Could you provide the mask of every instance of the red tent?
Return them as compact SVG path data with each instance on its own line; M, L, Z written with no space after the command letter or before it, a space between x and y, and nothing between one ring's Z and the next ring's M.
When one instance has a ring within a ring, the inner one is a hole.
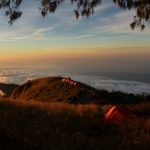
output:
M77 82L73 80L70 79L72 78L65 78L61 80L63 81L61 82L66 82L70 84L71 85L72 85L76 86L77 84Z
M108 123L113 124L119 124L125 121L126 120L128 120L133 114L128 108L122 105L116 105L118 106L113 106L113 107L109 109L104 118L104 124Z

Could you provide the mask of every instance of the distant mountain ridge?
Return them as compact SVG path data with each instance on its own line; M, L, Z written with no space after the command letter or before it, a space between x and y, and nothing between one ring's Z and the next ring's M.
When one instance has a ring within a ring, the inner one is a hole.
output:
M12 93L10 97L11 99L22 100L28 100L26 101L32 100L44 102L64 102L76 104L86 104L90 103L105 104L124 104L139 103L145 101L150 101L150 95L140 95L128 94L118 91L109 92L105 90L99 90L82 83L78 82L75 81L77 85L72 85L68 82L64 82L63 77L46 77L44 78L40 78L32 80L30 80L22 85L18 86L13 90L12 89Z
M59 101L67 102L72 103L87 103L91 102L98 101L99 97L99 91L91 87L81 83L77 82L77 85L75 86L70 84L66 82L63 82L62 77L48 77L44 78L41 78L29 81L22 85L17 87L13 92L11 96L11 98L15 99L34 100L46 102Z

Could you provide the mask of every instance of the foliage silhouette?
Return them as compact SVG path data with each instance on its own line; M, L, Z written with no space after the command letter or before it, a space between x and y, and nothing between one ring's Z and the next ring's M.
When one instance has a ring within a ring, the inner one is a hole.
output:
M101 0L70 0L71 2L71 4L76 4L77 6L76 5L77 9L75 10L74 10L76 18L77 18L77 20L80 15L83 16L87 16L87 17L93 14L94 12L95 7L101 4ZM48 10L50 13L54 13L57 8L61 3L65 1L66 0L42 0L41 14L44 16L48 13Z
M120 8L127 10L125 9L131 10L132 8L136 9L136 15L134 17L134 21L130 24L132 25L130 25L133 30L136 27L141 27L141 29L142 31L145 27L146 22L150 23L150 0L113 0L115 4L116 4L120 6Z
M9 17L9 22L7 23L11 24L17 19L21 17L22 13L19 9L20 3L21 5L22 0L0 0L0 9L6 9L5 14L5 15Z
M136 14L133 21L130 25L133 30L135 27L139 27L143 30L145 27L145 25L150 23L150 0L111 0L122 9L127 10L135 9L136 10ZM77 19L81 16L84 16L89 17L89 16L94 14L95 10L95 8L99 6L100 5L102 0L70 0L71 4L74 5L72 4L76 5L76 9L74 11L75 15ZM17 19L21 17L22 13L23 12L19 10L19 7L22 2L22 0L0 0L0 9L6 9L5 15L9 17L9 22L7 23L11 24ZM54 13L58 8L65 0L39 0L40 4L40 8L41 14L44 18L48 13Z

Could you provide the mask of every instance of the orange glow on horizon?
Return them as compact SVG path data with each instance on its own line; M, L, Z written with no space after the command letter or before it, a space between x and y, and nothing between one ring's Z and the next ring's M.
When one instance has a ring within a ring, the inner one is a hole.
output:
M98 57L102 58L115 56L119 56L121 57L129 55L150 55L150 49L145 47L146 48L132 48L128 47L130 48L92 48L94 49L89 48L75 49L76 48L70 49L59 49L61 50L55 49L51 50L53 49L35 50L33 52L33 50L29 52L30 51L18 51L14 53L7 53L3 51L0 56L0 62L7 61L18 61L16 62L23 61L28 61L46 59L52 59L52 60L64 58L82 58Z

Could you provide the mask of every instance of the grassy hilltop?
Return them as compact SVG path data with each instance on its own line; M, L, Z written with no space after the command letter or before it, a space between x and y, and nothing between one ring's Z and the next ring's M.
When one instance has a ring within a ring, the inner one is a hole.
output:
M150 101L150 95L144 96L145 95L140 95L126 94L118 91L112 92L108 92L104 90L98 90L82 83L78 82L76 86L70 84L65 82L62 82L63 77L48 77L44 78L41 78L29 81L19 86L12 92L11 97L11 98L19 100L34 100L44 102L64 102L76 104L87 104L91 103L104 104L126 104L137 103L145 101Z
M108 149L115 150L150 150L150 101L149 96L136 95L136 96L119 92L108 93L107 91L100 91L78 82L78 86L72 86L66 83L63 83L61 77L54 77L52 78L44 78L31 81L17 87L12 93L10 98L0 98L0 149L5 150L9 150L13 149L18 150L66 150L110 150ZM106 113L114 104L124 104L137 116L135 119L129 120L119 125L103 125L103 118Z
M29 81L15 89L12 94L11 97L15 99L16 99L35 100L45 102L60 101L72 103L84 103L93 102L98 100L99 94L97 90L91 87L81 83L77 82L77 85L75 86L68 84L70 83L62 82L63 77L48 77L46 78L42 78Z

